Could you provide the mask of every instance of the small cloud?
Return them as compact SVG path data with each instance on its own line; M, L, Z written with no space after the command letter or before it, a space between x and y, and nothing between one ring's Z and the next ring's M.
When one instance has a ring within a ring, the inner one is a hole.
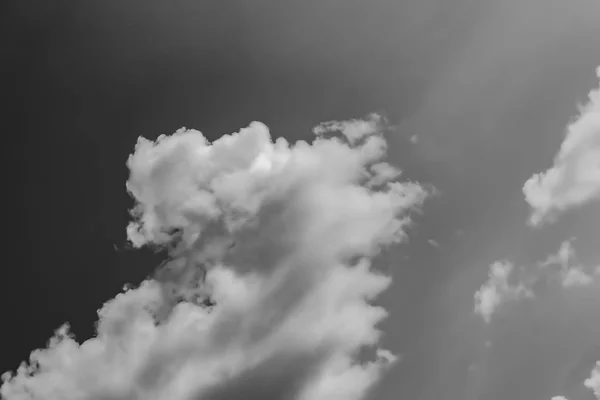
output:
M491 265L489 270L488 279L474 295L475 303L475 312L480 315L487 323L491 323L491 317L500 306L504 303L511 300L516 300L527 297L533 297L533 292L522 283L514 285L509 283L509 277L514 269L514 264L504 261L496 261Z
M548 256L548 257L538 265L545 268L557 265L559 266L558 272L562 285L567 287L587 285L593 282L593 277L585 271L585 268L577 262L575 250L572 243L574 239L572 238L562 242L557 252Z
M370 170L372 175L367 184L368 187L380 186L390 181L397 179L401 174L401 170L394 166L386 162L380 162L370 166Z
M548 256L545 261L541 262L541 266L547 266L555 264L559 264L564 268L568 268L569 262L573 259L575 255L575 251L572 243L575 239L571 237L570 239L563 241L560 246L558 251Z
M314 134L318 136L322 136L328 133L339 131L343 134L351 144L354 144L366 137L374 134L380 131L383 125L384 121L383 117L377 113L373 113L368 115L366 119L354 119L343 121L334 120L323 122L316 126L313 130Z
M433 239L429 239L428 242L431 246L438 248L441 245L438 242Z
M410 136L409 141L414 144L417 144L418 142L418 136L416 134L412 134L414 135Z
M590 377L583 382L584 386L592 391L597 399L600 400L600 361L598 361L595 367L592 371ZM555 396L550 400L568 400L565 396Z
M593 281L593 277L589 275L580 269L578 268L572 268L563 273L562 279L562 284L564 287L579 286L590 285Z
M589 378L585 380L584 384L587 388L591 389L598 400L600 400L600 361L598 361Z
M509 300L516 300L525 297L534 297L533 286L538 279L540 273L547 274L551 277L560 277L561 287L588 285L594 280L594 275L600 275L600 266L596 266L592 272L578 264L573 242L574 238L562 242L556 252L547 256L544 260L537 263L538 268L525 273L532 273L525 279L521 279L515 284L510 284L509 279L514 271L514 265L507 261L497 261L491 265L488 280L475 294L475 312L481 315L486 322L490 323L492 316L501 305ZM594 392L596 399L600 400L600 361L598 361L589 378L584 381L583 385ZM569 400L563 396L554 396L551 400ZM485 344L486 349L492 345L488 340Z
M534 297L533 289L534 285L539 279L539 274L543 273L552 278L558 277L562 287L569 287L589 285L594 281L594 275L600 275L600 266L596 267L593 272L588 272L586 268L577 263L575 251L572 244L573 238L562 242L557 252L549 255L545 260L537 263L539 269L526 271L524 277L523 275L517 284L510 284L509 279L514 270L514 265L507 261L496 261L491 265L488 280L475 294L475 312L483 317L485 321L489 323L492 315L500 305L509 300L516 300L526 297Z
M580 206L600 197L600 88L590 92L588 104L580 108L580 114L575 121L568 126L565 138L551 168L544 172L533 175L523 186L524 197L533 210L529 223L533 226L537 226L554 218L560 213L574 207ZM600 66L596 71L600 78Z

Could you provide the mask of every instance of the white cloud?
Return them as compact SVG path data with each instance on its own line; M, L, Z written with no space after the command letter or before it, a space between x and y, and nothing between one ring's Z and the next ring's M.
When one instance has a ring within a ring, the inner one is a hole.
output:
M378 162L380 163L373 164L370 168L372 176L367 183L367 186L371 187L375 186L379 186L391 180L397 179L401 174L401 170L390 164L385 162Z
M487 323L491 322L491 318L494 313L501 305L507 301L520 299L526 297L532 297L533 293L523 283L513 284L509 284L509 278L514 268L514 264L504 261L497 261L490 265L488 279L474 295L475 303L475 312L483 317Z
M136 201L127 235L135 246L169 246L172 258L153 278L107 302L99 312L97 335L79 345L68 333L67 326L59 330L46 349L33 351L30 365L23 364L15 374L5 374L0 393L5 400L47 399L108 400L223 400L232 398L331 400L359 400L397 357L378 346L380 333L375 325L387 315L385 310L368 302L390 285L390 277L370 269L370 262L382 247L404 240L410 211L422 204L428 192L415 182L385 182L392 176L369 166L381 162L387 143L372 126L372 120L336 122L350 143L322 136L325 127L318 128L319 137L312 143L301 142L291 145L281 137L273 143L267 127L258 123L209 143L199 131L182 129L155 142L140 138L128 163L131 174L126 186ZM374 361L358 361L355 354L364 347L374 347ZM365 186L375 178L379 183L377 189ZM205 305L206 295L216 303L213 307Z
M600 90L592 90L589 95L589 103L581 108L580 114L576 120L570 124L565 138L551 168L544 172L533 175L524 185L523 190L526 200L533 209L529 224L536 226L552 218L559 213L576 206L582 205L600 197ZM600 66L596 71L600 78Z
M537 270L530 268L525 269L517 283L510 284L509 279L514 270L513 263L506 261L496 261L491 265L487 282L475 293L475 312L479 314L489 323L492 315L500 305L509 300L516 300L528 297L534 297L533 289L535 282L539 280L541 272L552 279L558 278L562 287L584 286L594 282L595 275L600 275L600 266L589 273L586 268L577 262L572 238L562 242L556 253L551 254L536 264L542 268Z
M440 246L440 245L436 240L432 239L428 239L428 243L433 247L437 247L436 248Z
M593 283L593 277L589 275L583 271L579 268L571 268L564 272L563 271L562 278L562 284L566 287L587 285Z
M585 386L593 391L598 400L600 400L600 361L598 361L590 376L584 383Z
M576 262L576 257L575 250L572 243L573 239L569 239L562 242L557 253L549 255L546 260L539 264L543 267L547 267L555 265L559 266L558 272L562 285L566 287L585 285L591 284L594 279L592 275L588 274L583 266Z
M600 361L598 361L595 367L592 371L590 377L584 381L584 386L593 391L594 394L597 399L600 400ZM569 400L565 397L561 396L556 396L551 399L554 400Z
M383 116L373 113L364 119L355 119L344 121L338 121L334 120L324 122L315 127L313 131L318 137L328 133L339 131L346 137L351 144L355 144L362 139L379 132L384 121Z
M557 252L548 256L545 261L540 264L543 266L548 266L553 264L557 264L566 270L569 266L570 262L575 256L575 251L572 243L574 239L573 238L566 240L561 243Z

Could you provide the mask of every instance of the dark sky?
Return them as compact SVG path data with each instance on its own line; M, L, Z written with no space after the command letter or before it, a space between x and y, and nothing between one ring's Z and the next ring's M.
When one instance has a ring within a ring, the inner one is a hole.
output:
M556 382L559 366L531 374L530 382L520 382L516 363L534 369L577 350L554 347L572 333L561 318L542 321L557 332L531 344L529 330L542 329L518 312L510 317L507 332L492 333L520 361L508 361L508 352L498 350L494 363L475 388L466 375L487 334L465 313L492 260L516 256L528 263L550 252L568 235L579 234L585 258L600 257L591 250L600 220L596 209L580 217L568 216L554 231L537 237L524 224L528 211L520 189L527 177L550 166L566 125L595 82L594 69L600 62L600 4L595 0L512 0L504 2L469 0L271 1L113 0L68 2L23 0L2 5L3 68L8 81L3 91L12 99L5 111L5 137L18 138L19 148L9 147L8 189L20 191L9 214L11 242L5 266L2 295L4 310L0 371L14 369L35 347L42 347L55 329L68 320L79 339L92 335L97 309L127 283L139 283L161 259L148 251L129 250L125 244L125 228L132 203L125 189L127 158L140 134L150 138L184 127L199 129L210 139L239 130L255 119L264 122L274 135L291 139L310 138L310 129L323 120L355 118L376 111L386 115L393 126L391 154L410 178L435 184L442 195L430 201L410 241L394 259L396 284L385 298L394 316L386 326L386 340L407 360L382 384L379 399L541 399L561 389ZM587 343L600 331L594 326L585 328L579 341ZM520 355L525 347L533 350L525 361ZM429 238L441 243L438 249L426 243ZM408 140L414 133L420 138L416 146Z

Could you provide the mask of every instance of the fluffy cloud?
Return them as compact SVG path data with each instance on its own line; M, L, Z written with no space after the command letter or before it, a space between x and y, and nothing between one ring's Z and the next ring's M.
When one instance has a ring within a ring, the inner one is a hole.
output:
M397 175L382 161L387 145L378 128L382 118L372 115L369 119L326 123L314 129L318 136L311 144L303 141L291 144L281 137L273 142L266 126L256 121L240 131L210 143L199 131L183 129L152 142L141 137L127 163L131 174L126 186L136 201L127 233L134 246L163 246L169 248L172 258L150 279L110 300L100 309L96 336L79 345L63 326L45 349L33 351L29 364L22 364L15 374L5 373L0 393L7 400L47 399L108 400L221 400L238 398L320 400L349 400L362 398L384 370L396 361L395 355L377 346L381 335L376 326L387 312L369 302L391 284L389 277L371 268L371 261L381 248L404 240L411 210L420 206L428 192L416 183L391 181ZM362 348L373 348L371 359L357 355Z
M494 312L505 302L511 300L516 300L525 297L532 297L533 293L523 283L513 284L509 284L509 278L514 269L514 264L503 261L497 261L490 265L488 279L474 295L475 303L475 312L483 317L486 322L489 323Z
M534 226L538 225L567 209L584 204L600 197L600 90L590 91L588 104L581 108L579 117L568 126L568 130L565 138L551 168L544 172L533 175L524 185L523 190L526 200L534 210L529 221ZM600 78L600 66L596 71Z

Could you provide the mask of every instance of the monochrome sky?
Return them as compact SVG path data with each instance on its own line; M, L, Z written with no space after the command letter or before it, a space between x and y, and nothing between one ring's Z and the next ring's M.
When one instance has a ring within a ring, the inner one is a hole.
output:
M594 400L600 393L600 298L600 148L600 1L512 0L231 1L151 0L77 2L23 0L2 6L5 91L11 98L5 120L6 136L21 139L22 147L10 151L7 184L19 188L9 229L15 253L6 267L0 372L13 371L67 321L78 342L96 337L81 347L68 340L54 350L37 353L46 367L35 379L20 374L0 391L8 400L29 399L22 388L30 382L43 394L55 389L62 399L154 399L171 398L234 399L241 394L273 399L304 398L447 400L545 399ZM220 312L205 314L164 301L166 282L144 281L167 256L154 246L173 243L172 227L184 232L167 267L180 272L179 295L192 296L187 260L216 264L209 276ZM152 311L167 322L156 328L147 317L146 305L159 303ZM187 323L199 319L206 330L192 335ZM125 284L135 289L118 296ZM196 378L195 370L210 371ZM370 344L372 352L357 351Z

